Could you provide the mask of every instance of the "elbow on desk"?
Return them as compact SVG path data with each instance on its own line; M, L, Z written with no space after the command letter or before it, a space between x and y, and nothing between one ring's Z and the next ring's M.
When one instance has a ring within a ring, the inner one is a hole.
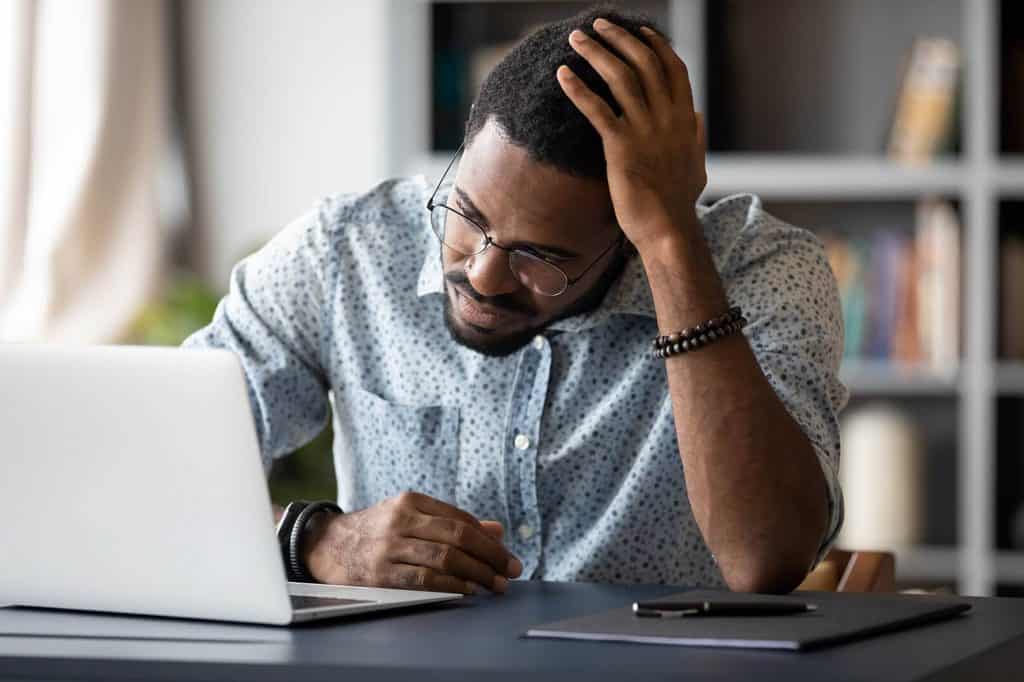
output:
M785 557L777 553L764 556L746 556L733 561L719 562L723 579L730 590L736 592L764 593L769 594L788 594L798 587L807 576L808 568L813 561L814 549L809 552L795 551Z
M730 575L722 574L729 589L734 592L741 592L775 594L787 594L793 591L803 580L806 576L806 571L777 571L754 571L736 572Z

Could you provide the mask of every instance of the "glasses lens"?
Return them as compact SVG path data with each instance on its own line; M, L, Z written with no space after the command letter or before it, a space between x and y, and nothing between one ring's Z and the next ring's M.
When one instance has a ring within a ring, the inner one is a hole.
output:
M477 226L459 214L442 205L435 205L431 212L431 221L433 230L440 241L449 248L463 255L474 255L482 251L486 245L485 235Z
M567 277L560 269L546 262L527 253L519 251L512 251L510 255L509 263L512 270L522 284L537 293L548 296L556 296L564 292L568 285Z

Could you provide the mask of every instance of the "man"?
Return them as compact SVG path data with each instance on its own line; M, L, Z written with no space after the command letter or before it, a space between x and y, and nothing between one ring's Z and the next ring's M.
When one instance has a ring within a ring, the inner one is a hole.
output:
M752 195L730 197L709 208L695 205L705 185L703 122L695 112L686 68L662 36L633 16L594 10L537 30L490 73L471 112L459 166L434 189L417 179L386 182L366 194L335 197L288 227L262 251L239 264L212 324L191 338L188 346L232 348L243 361L265 464L295 449L323 428L333 396L340 513L324 512L301 529L301 560L313 578L325 582L420 588L471 593L482 588L502 593L511 578L688 584L785 593L797 585L834 538L842 519L837 414L847 396L837 377L842 335L835 283L819 244L810 234L772 219Z

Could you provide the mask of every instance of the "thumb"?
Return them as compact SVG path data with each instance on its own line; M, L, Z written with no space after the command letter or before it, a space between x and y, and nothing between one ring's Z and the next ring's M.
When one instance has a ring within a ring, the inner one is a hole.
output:
M695 112L696 122L696 135L698 148L701 153L706 153L707 143L705 118L702 112Z
M500 522L492 520L481 520L481 525L486 533L499 540L503 539L504 533L504 527Z

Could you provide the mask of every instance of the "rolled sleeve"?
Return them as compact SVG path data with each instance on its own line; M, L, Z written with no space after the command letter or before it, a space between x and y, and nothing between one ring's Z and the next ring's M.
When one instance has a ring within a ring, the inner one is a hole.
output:
M839 413L847 402L848 393L838 376L843 349L843 330L838 288L821 243L808 231L790 226L761 210L759 202L755 200L746 214L745 226L738 232L725 267L725 279L730 300L741 307L749 321L746 334L762 371L779 398L812 445L821 465L828 502L828 529L818 553L819 562L833 544L843 521L843 497L839 481L840 439Z
M316 436L324 427L329 416L328 387L322 353L330 312L327 308L327 280L331 276L322 211L318 208L292 222L258 252L237 264L231 273L229 293L220 301L211 323L188 338L183 345L189 348L219 348L231 350L240 358L245 374L264 467L268 470L273 460L295 450Z

